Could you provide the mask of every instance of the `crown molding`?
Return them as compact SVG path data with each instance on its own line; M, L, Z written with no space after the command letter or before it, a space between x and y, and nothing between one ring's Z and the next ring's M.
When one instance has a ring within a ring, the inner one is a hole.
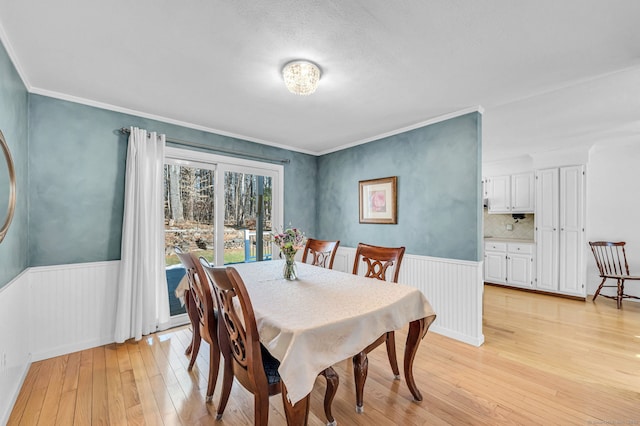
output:
M480 105L467 108L461 110L442 115L404 127L350 143L334 148L316 153L315 155L320 156L339 151L363 144L410 131L419 128L429 125L444 121L464 115L474 112L484 114L484 108Z
M31 93L58 99L94 107L144 118L192 129L229 137L282 149L298 152L311 155L317 155L317 153L261 139L208 127L170 118L147 113L97 101L39 88L33 88L29 91Z

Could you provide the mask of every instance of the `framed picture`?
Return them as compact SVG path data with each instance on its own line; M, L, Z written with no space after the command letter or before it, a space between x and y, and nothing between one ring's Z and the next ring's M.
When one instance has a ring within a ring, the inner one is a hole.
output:
M359 209L360 213L359 222L362 223L385 224L397 224L397 176L363 181L359 181Z

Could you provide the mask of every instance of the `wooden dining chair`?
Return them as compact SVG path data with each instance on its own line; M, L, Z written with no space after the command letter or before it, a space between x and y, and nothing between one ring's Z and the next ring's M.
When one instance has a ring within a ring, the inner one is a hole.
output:
M397 284L401 264L405 251L405 247L383 247L359 243L356 252L352 274L359 275L361 265L367 266L363 276L384 281L387 281L387 273L390 267L394 270L390 281ZM356 408L358 412L362 412L363 408L363 388L367 373L367 354L384 342L386 346L388 357L395 379L400 379L400 374L397 361L395 339L395 335L394 331L388 331L368 346L361 352L353 357L354 366L358 365L360 368L354 368L354 375L356 387ZM357 371L361 371L365 378L357 377Z
M310 264L325 268L332 269L334 260L340 241L327 241L308 238L303 252L302 261L303 263L307 263L309 255L312 256Z
M601 296L617 300L617 309L622 308L622 300L626 298L640 299L640 298L635 296L626 294L624 289L625 281L640 281L640 276L634 276L630 275L629 268L627 261L625 248L626 242L612 242L598 241L589 243L602 280L591 301L595 301L603 288L607 287L616 288L616 296L601 294ZM612 279L616 281L616 285L604 285L608 279Z
M202 339L208 342L210 348L208 384L206 396L206 401L210 402L213 396L220 366L220 348L218 340L218 329L217 320L218 314L207 275L204 271L203 266L196 256L192 253L185 253L178 249L176 253L185 268L189 284L189 290L185 297L188 314L192 324L193 332L188 370L192 369L198 354Z
M282 393L282 383L278 371L279 363L260 342L253 307L244 283L238 272L233 267L205 267L206 272L210 277L220 311L219 333L221 351L224 357L222 389L217 411L217 420L221 419L229 397L234 377L245 388L254 395L255 425L267 426L269 414L269 397ZM331 412L331 405L337 391L339 379L334 369L330 367L321 373L327 380L324 407L329 424L336 425L335 420Z
M195 308L195 303L191 294L190 287L189 278L185 271L185 276L182 278L187 280L188 288L184 290L183 297L185 309L190 321L192 330L192 339L185 351L185 355L191 359L193 352L194 343L197 339L199 341L201 340L199 328L199 317L196 309ZM180 255L185 254L179 246L174 246L174 251L180 261ZM193 363L189 362L188 371L192 371ZM197 356L197 352L193 358L194 362Z

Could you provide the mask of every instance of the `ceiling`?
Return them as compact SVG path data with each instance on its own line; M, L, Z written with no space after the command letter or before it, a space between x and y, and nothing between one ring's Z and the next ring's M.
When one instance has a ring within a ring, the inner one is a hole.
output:
M527 2L508 0L355 0L242 2L227 0L152 0L93 2L82 0L48 1L0 0L0 36L31 92L96 105L308 153L321 154L397 132L440 117L483 108L483 156L489 160L588 144L615 137L640 139L640 0L540 0ZM284 63L301 57L318 63L323 73L317 93L306 97L288 93L279 74Z

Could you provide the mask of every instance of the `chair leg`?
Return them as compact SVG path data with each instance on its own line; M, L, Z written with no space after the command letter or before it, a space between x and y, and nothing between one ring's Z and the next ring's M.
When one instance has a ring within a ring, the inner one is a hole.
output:
M221 327L223 327L222 323L218 320L219 338L219 342L218 342L220 351L223 357L223 378L220 399L217 411L216 420L221 420L225 408L229 398L233 382L234 375L233 370L233 356L230 347L229 339L226 333L222 333Z
M596 291L593 296L592 301L596 301L595 300L598 296L601 290L602 289L607 278L603 278L602 282L601 283Z
M353 357L354 377L356 392L356 412L361 414L364 410L363 405L363 392L366 379L368 372L368 360L366 352L361 352Z
M220 352L216 338L210 345L210 360L209 371L208 384L206 398L206 402L212 401L215 388L219 371L220 363Z
M184 303L185 309L191 321L190 305L190 301L189 290L187 289L184 294ZM194 335L193 337L194 332L192 330L192 338L191 342L188 346L185 351L185 356L190 356L190 355L192 351L194 339Z
M199 331L199 325L194 329L192 345L193 345L192 350L190 356L190 361L187 370L191 371L194 365L198 355L202 340Z
M185 293L185 302L186 308L192 327L192 341L191 343L185 352L185 355L190 355L190 360L187 371L191 371L198 355L201 342L200 327L199 317L191 291L187 290Z
M339 384L339 376L331 366L321 373L325 378L327 382L327 387L324 400L324 408L328 423L327 422L327 426L336 426L336 422L333 416L331 411L332 405L333 400L337 392Z
M396 380L400 380L400 374L397 361L396 349L395 340L395 333L392 331L386 333L386 344L387 352L392 371Z
M256 392L254 395L254 416L255 420L254 422L255 426L268 426L269 408L269 399L268 394L260 396L260 392Z
M622 302L624 291L624 279L618 279L617 292L618 290L617 297L617 307L619 310L622 306Z

